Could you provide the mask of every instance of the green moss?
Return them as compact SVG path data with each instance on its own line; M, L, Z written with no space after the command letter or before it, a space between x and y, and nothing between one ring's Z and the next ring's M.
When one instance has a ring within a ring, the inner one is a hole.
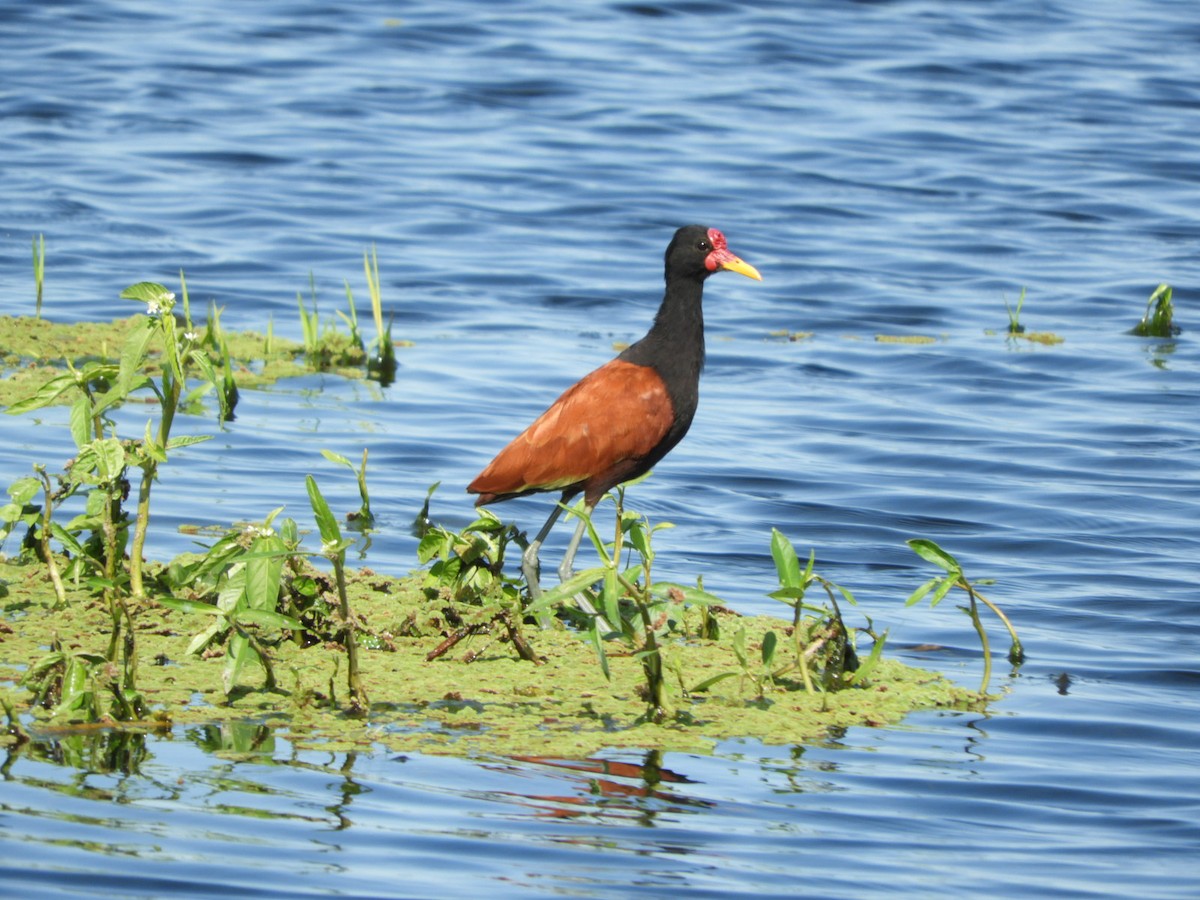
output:
M778 684L759 698L750 683L733 676L680 704L682 719L659 725L644 722L640 664L628 656L610 655L611 681L606 681L591 649L579 635L562 629L528 631L527 636L544 662L539 666L519 659L509 643L484 634L464 641L431 662L426 656L444 640L443 612L424 598L414 578L391 578L363 569L349 574L350 606L370 630L360 655L363 684L372 702L367 720L349 718L341 712L346 696L344 651L333 643L305 648L280 640L271 649L280 691L245 690L227 704L221 682L223 659L188 656L185 647L207 618L179 614L151 603L136 613L140 690L155 713L174 724L245 720L270 724L300 745L343 748L380 744L392 749L453 754L544 754L573 758L618 745L704 753L721 739L750 736L771 744L791 744L821 739L834 729L895 723L912 710L970 705L979 699L936 674L887 660L880 661L868 686L827 694L810 694ZM67 650L102 652L109 620L104 607L76 588L70 609L48 616L53 597L42 567L0 565L7 592L0 602L0 684L7 683L15 700L29 700L16 682L57 636ZM687 686L738 666L729 642L692 640L673 645L670 652ZM754 649L768 630L780 631L784 623L767 617L740 617Z
M0 378L0 406L7 406L34 393L40 385L62 372L67 360L77 366L91 359L117 360L131 328L139 317L134 316L105 323L78 322L65 324L27 317L0 316L0 369L6 370ZM222 332L229 348L235 381L240 388L255 388L275 383L282 379L308 374L315 370L306 358L302 344L277 337L272 338L270 355L266 353L266 337L254 331ZM334 369L337 374L349 378L365 378L365 355L358 351L363 364L339 366ZM69 403L73 395L63 394L60 402ZM220 358L213 353L213 363L220 365Z

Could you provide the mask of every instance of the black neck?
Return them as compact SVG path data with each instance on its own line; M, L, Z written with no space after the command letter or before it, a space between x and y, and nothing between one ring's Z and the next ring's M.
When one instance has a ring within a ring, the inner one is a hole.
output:
M652 327L644 338L628 348L619 356L625 361L654 368L664 380L678 420L682 419L685 429L694 414L698 398L698 384L705 357L702 303L703 279L677 278L668 282L667 290Z

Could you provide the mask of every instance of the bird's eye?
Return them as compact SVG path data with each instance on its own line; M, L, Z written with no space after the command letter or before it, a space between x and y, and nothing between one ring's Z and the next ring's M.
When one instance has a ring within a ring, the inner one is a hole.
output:
M711 243L707 240L703 239L698 242L697 247L698 250L706 253L712 249Z

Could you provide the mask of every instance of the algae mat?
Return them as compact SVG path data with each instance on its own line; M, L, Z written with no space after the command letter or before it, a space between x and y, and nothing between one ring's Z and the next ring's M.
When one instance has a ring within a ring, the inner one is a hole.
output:
M610 656L611 680L606 680L591 648L580 635L565 629L527 630L527 636L544 662L539 666L519 658L509 643L482 635L429 662L425 657L445 639L416 578L393 579L362 569L349 574L351 604L371 635L359 654L363 684L370 699L369 714L362 720L344 715L345 652L334 643L301 648L285 640L271 647L278 690L238 689L228 702L222 687L223 659L187 655L188 642L206 622L150 603L135 613L139 689L159 720L146 727L239 720L266 723L299 745L342 749L374 745L426 753L585 756L610 746L705 752L724 738L750 737L781 746L822 739L838 729L894 723L913 710L965 706L979 698L936 674L883 659L867 686L823 694L769 687L761 698L747 678L729 677L703 694L680 700L681 720L658 725L640 720L646 706L638 691L642 680L639 663L630 656ZM0 681L7 683L9 697L27 705L29 693L16 687L21 675L58 637L66 651L103 653L110 622L106 608L77 590L68 609L52 611L50 587L40 566L0 566L6 594L0 600ZM728 641L691 640L676 643L683 683L691 685L738 666ZM729 613L723 627L745 626L751 649L784 623L767 617L748 618ZM51 725L41 713L33 728Z

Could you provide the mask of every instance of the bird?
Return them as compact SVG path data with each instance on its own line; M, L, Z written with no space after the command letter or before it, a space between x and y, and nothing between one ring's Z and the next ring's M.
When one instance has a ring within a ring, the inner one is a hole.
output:
M613 488L646 473L680 442L689 429L698 406L699 379L705 360L702 302L704 281L717 271L732 271L761 282L760 272L730 251L722 231L701 225L688 225L677 229L664 254L665 294L648 334L565 390L552 405L503 449L466 488L479 507L539 492L561 492L561 499L523 554L521 568L532 600L541 597L539 550L566 505L582 492L584 509L558 571L561 582L572 577L574 557L589 519L600 499Z

